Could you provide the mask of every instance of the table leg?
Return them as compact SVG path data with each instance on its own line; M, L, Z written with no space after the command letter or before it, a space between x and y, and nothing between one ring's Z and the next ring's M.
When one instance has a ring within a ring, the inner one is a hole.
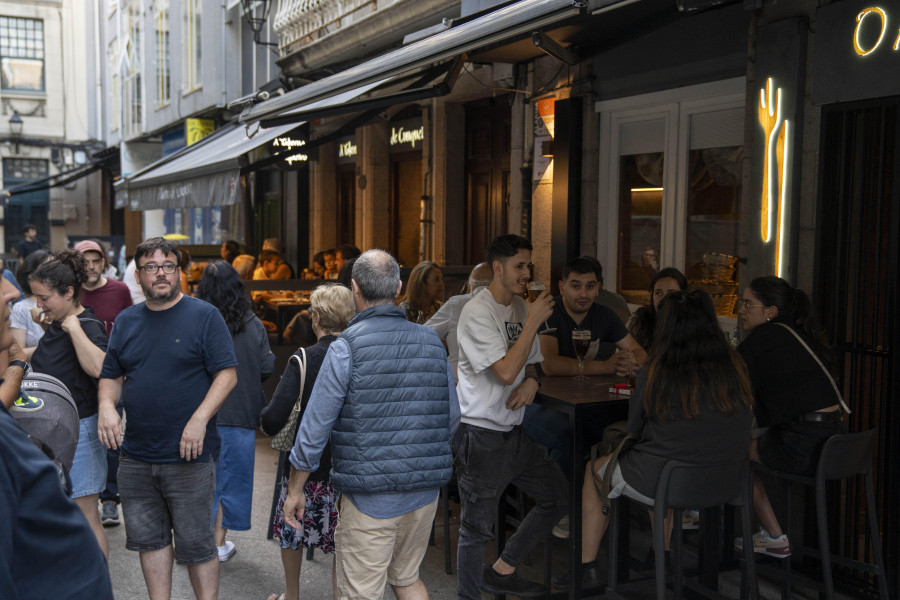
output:
M720 518L721 514L719 508L709 508L701 510L701 523L702 537L699 550L700 576L700 583L709 589L718 589L718 569L722 544ZM676 514L676 518L681 516Z
M572 462L573 476L570 483L569 542L569 557L571 578L570 599L574 600L582 598L581 586L582 582L582 554L581 550L582 540L582 489L584 482L584 467L583 463L585 454L583 423L579 423L574 410L569 416L570 427L573 432L572 449Z

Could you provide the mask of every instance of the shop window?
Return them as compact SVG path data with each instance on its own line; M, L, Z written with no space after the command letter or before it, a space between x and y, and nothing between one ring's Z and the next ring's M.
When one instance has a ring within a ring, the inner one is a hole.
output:
M157 5L157 11L155 19L155 39L156 43L155 54L156 82L157 93L156 102L158 107L167 105L171 98L170 63L169 28L169 0L160 0Z
M3 91L24 92L41 92L45 90L44 71L44 33L42 20L4 16L0 16L0 85Z
M744 86L743 78L597 103L596 109L601 113L601 154L600 179L608 183L601 187L598 209L598 256L605 265L615 265L614 281L607 275L606 286L614 288L633 304L649 303L649 283L660 268L674 266L686 274L693 287L701 287L711 294L719 316L733 316L737 287L736 264L741 253L740 236L742 213L741 176L743 151Z
M189 93L199 88L202 81L202 45L201 32L202 10L202 0L183 0L182 6L183 20L182 30L183 34L182 46L183 70L183 93Z
M228 240L235 240L243 243L243 230L242 207L241 203L227 206L198 208L170 209L165 210L164 222L167 233L180 233L189 236L188 244L219 244Z

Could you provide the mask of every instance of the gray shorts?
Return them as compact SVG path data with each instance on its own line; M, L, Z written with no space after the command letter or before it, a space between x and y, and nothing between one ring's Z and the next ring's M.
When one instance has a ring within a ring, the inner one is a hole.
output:
M182 463L148 463L133 459L123 454L119 460L118 483L126 529L126 548L133 551L144 552L162 549L171 544L174 530L174 552L176 560L189 565L203 563L218 557L211 518L215 488L215 466L213 461Z

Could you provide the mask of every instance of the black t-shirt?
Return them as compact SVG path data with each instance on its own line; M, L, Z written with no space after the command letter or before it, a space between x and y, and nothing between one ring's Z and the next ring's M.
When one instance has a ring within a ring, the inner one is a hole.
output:
M53 322L45 332L32 356L32 368L34 372L48 374L62 381L67 387L75 400L80 420L98 413L97 380L89 375L82 369L69 334L65 332L59 322ZM106 352L108 340L104 323L97 318L89 307L85 307L78 316L82 329L90 340L99 348Z
M27 256L36 251L44 248L44 244L36 239L30 242L24 239L18 243L16 247L17 256L23 259L27 258Z
M13 419L4 406L0 403L0 595L4 598L66 598L80 600L109 600L113 598L108 568L95 537L78 507L63 491L56 468Z
M548 326L557 330L546 335L552 335L558 339L559 355L563 357L576 358L572 337L572 329L587 329L591 331L591 343L584 360L607 360L616 350L616 344L628 335L628 331L618 316L609 307L593 303L581 323L577 324L564 308L561 296L556 296L554 300L553 314L547 321Z

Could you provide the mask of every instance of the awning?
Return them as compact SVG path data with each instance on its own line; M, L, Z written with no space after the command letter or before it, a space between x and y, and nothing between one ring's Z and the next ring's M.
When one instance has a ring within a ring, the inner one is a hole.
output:
M454 58L466 52L510 39L582 14L589 5L583 0L523 0L509 5L358 65L247 109L239 116L242 123L269 119L297 109L310 102L338 94L347 89L389 77L405 74L411 71ZM630 2L630 0L593 1L592 5L611 5Z
M51 176L20 184L0 191L7 198L21 194L25 194L46 189L68 184L92 173L103 167L102 162L98 162L74 168Z
M241 201L239 186L241 172L252 170L258 153L267 156L296 153L298 149L291 147L280 150L271 147L274 140L287 137L302 124L294 122L290 124L266 128L258 124L228 124L200 141L154 163L119 182L115 189L115 207L139 210L219 206L235 204ZM349 101L379 85L385 83L384 79L364 86L360 86L332 97L309 103L303 108L305 115L317 108L324 109ZM268 148L267 152L253 153L264 147Z

